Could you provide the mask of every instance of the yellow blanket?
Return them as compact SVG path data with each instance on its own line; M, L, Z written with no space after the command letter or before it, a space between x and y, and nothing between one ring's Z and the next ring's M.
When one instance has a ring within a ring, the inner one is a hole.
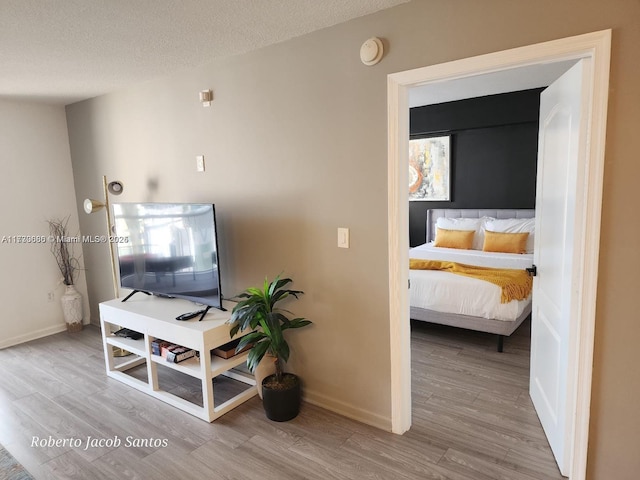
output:
M410 259L410 269L419 270L440 270L487 281L501 287L501 303L507 303L512 300L523 300L527 298L531 292L533 284L533 279L525 270L513 269L500 269L485 267L474 266L447 261L438 261L419 259Z

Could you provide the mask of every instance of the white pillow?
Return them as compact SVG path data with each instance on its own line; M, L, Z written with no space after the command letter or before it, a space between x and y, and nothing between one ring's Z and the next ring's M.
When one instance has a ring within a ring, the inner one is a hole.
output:
M439 217L436 222L436 227L447 230L452 230L475 231L472 249L477 250L482 250L484 239L484 222L491 217L473 218L451 218Z
M486 230L501 233L523 233L528 232L529 236L527 240L526 253L533 253L535 228L535 218L522 219L512 218L510 219L492 219L486 222L485 225Z
M477 218L453 218L439 217L436 222L436 226L443 229L452 230L477 230L480 224L481 219Z

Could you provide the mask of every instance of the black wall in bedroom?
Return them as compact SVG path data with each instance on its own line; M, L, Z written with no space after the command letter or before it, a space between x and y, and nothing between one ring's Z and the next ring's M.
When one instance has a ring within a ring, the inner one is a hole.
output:
M430 208L535 208L535 198L538 131L539 99L542 88L413 108L410 111L410 127L411 139L451 134L452 202L409 201L410 246L415 246L425 242L426 228L426 210Z

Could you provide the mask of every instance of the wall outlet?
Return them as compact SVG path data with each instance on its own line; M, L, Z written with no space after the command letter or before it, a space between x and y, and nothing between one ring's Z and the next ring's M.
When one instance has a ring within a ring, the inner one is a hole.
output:
M53 302L55 299L55 293L52 291L51 291L47 293L47 301L49 302Z

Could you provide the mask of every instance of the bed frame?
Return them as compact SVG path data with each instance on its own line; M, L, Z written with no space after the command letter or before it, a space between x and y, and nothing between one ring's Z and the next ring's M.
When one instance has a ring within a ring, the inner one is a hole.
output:
M504 337L512 334L531 313L531 302L515 321L508 321L441 312L415 307L410 307L410 318L427 322L445 325L494 334L498 335L497 352L503 352ZM515 218L533 218L536 210L530 209L428 209L427 214L426 236L427 242L434 240L436 230L435 226L437 219L441 217L452 218L479 218L486 216L500 219Z

